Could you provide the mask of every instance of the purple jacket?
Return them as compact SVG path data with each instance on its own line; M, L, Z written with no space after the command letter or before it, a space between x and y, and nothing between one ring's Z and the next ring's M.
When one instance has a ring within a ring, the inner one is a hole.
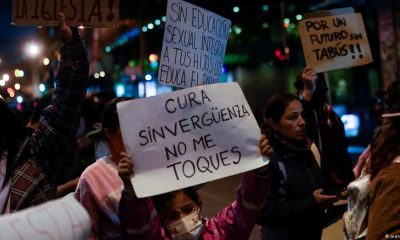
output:
M240 240L248 239L251 232L264 205L269 190L270 176L260 176L250 171L245 173L236 194L236 199L231 205L226 207L219 212L217 216L202 221L204 225L199 239L207 240L228 239L232 240L236 239ZM138 239L143 240L147 239L160 240L170 239L166 231L162 226L153 204L151 198L142 198L140 199L128 196L125 191L123 191L119 210L120 214L121 226L123 228L128 239Z

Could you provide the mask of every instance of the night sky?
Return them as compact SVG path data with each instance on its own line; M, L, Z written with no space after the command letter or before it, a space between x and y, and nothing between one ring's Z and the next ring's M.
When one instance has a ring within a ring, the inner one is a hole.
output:
M11 25L12 17L12 0L1 0L0 7L0 35L1 33L0 42L0 56L2 59L2 63L0 66L0 70L4 67L9 67L19 62L20 59L24 57L23 54L23 49L26 42L35 38L36 32L36 27L27 27L13 26Z

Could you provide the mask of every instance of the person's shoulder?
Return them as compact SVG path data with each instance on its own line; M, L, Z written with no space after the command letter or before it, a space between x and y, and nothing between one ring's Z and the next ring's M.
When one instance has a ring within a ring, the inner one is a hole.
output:
M107 157L103 157L97 160L93 163L91 164L82 172L81 177L84 177L90 175L96 174L99 170L101 168L103 168L106 163L105 162L105 158Z

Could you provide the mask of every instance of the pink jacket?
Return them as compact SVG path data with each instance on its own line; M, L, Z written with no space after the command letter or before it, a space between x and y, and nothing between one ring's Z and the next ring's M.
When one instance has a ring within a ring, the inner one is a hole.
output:
M201 234L200 239L207 240L228 239L232 240L236 239L240 240L248 239L262 209L269 191L270 176L258 176L252 172L246 172L238 189L236 199L230 206L226 207L219 212L217 216L209 219L203 220L204 225ZM128 239L137 239L144 240L148 239L157 240L163 240L170 239L166 233L166 231L162 226L159 218L157 215L151 198L131 198L123 191L120 203L120 214L121 226L126 232Z
M123 187L123 183L118 174L117 169L117 165L106 156L98 160L87 168L85 170L81 175L75 194L76 199L83 205L89 214L92 222L91 234L90 234L89 239L116 239L121 238L120 220L118 214L119 204Z

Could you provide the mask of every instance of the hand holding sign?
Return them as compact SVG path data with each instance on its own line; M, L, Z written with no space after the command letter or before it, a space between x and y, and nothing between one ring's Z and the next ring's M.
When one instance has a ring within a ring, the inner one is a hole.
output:
M337 14L337 10L333 15L305 19L299 22L299 26L300 34L306 60L307 66L315 68L317 72L322 72L337 69L367 64L373 61L363 21L361 14L357 13Z
M137 99L117 104L120 123L126 151L133 157L135 168L135 175L132 181L137 197L145 197L159 194L195 185L258 168L265 165L267 161L261 158L259 146L260 130L239 86L236 82L227 84L216 84L200 86L144 99Z
M60 12L59 15L59 31L58 33L60 37L63 41L67 43L71 42L73 34L71 28L66 24L65 17L64 13Z

